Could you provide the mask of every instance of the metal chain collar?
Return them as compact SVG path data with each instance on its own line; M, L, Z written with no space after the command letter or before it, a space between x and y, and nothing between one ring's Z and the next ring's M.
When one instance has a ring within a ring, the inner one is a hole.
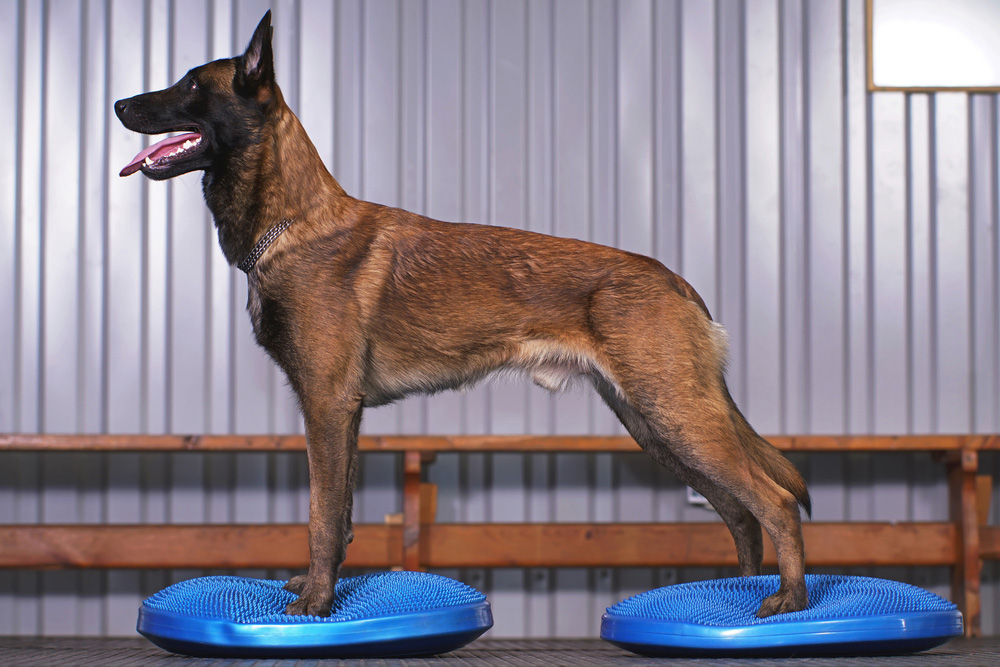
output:
M254 246L246 257L236 265L243 273L248 273L253 269L257 262L270 245L292 224L293 219L282 219L281 221L269 229L265 234Z

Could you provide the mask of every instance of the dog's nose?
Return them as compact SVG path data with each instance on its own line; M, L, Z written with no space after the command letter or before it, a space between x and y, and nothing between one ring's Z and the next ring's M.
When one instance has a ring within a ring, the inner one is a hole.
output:
M116 114L120 117L126 110L129 104L128 100L119 100L115 102L114 107Z

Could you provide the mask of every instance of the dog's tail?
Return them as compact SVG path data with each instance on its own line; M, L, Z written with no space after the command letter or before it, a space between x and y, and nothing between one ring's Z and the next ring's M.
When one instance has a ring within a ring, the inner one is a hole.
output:
M741 413L726 388L725 393L730 405L732 418L740 440L748 453L773 481L793 495L811 518L811 499L805 481L794 465L777 449L757 433Z

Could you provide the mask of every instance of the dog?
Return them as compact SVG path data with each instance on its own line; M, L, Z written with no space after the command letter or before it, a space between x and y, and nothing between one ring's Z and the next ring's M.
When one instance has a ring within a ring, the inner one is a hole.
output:
M285 585L299 597L287 606L287 614L329 615L352 530L352 502L357 473L357 441L363 408L386 404L416 392L431 393L470 385L498 371L522 371L546 389L559 390L575 377L587 378L640 447L709 500L734 536L741 576L760 574L765 529L776 549L781 582L778 591L761 602L758 617L800 610L808 606L799 505L810 512L810 496L798 470L752 428L732 400L724 378L728 339L692 286L652 258L586 242L488 225L448 223L350 197L329 172L276 84L273 64L271 14L266 13L243 55L195 67L170 88L117 101L113 108L126 129L147 134L184 132L148 146L121 171L121 177L140 172L157 181L202 169L204 198L214 218L223 255L248 275L248 310L256 340L286 374L304 415L309 471L309 569Z

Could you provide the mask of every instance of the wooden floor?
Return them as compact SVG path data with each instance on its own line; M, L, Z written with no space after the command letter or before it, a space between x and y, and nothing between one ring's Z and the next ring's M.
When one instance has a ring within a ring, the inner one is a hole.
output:
M459 651L431 658L348 660L268 660L199 659L168 654L142 639L22 638L0 636L0 665L23 667L117 667L122 666L197 667L304 667L315 664L360 667L474 667L513 666L580 667L603 665L637 667L682 663L686 665L750 665L757 667L776 665L792 665L799 667L868 665L874 663L882 667L913 665L928 667L939 665L958 666L1000 665L1000 637L972 640L957 640L931 651L907 656L882 657L790 659L687 659L682 661L645 658L628 653L600 640L480 640Z

